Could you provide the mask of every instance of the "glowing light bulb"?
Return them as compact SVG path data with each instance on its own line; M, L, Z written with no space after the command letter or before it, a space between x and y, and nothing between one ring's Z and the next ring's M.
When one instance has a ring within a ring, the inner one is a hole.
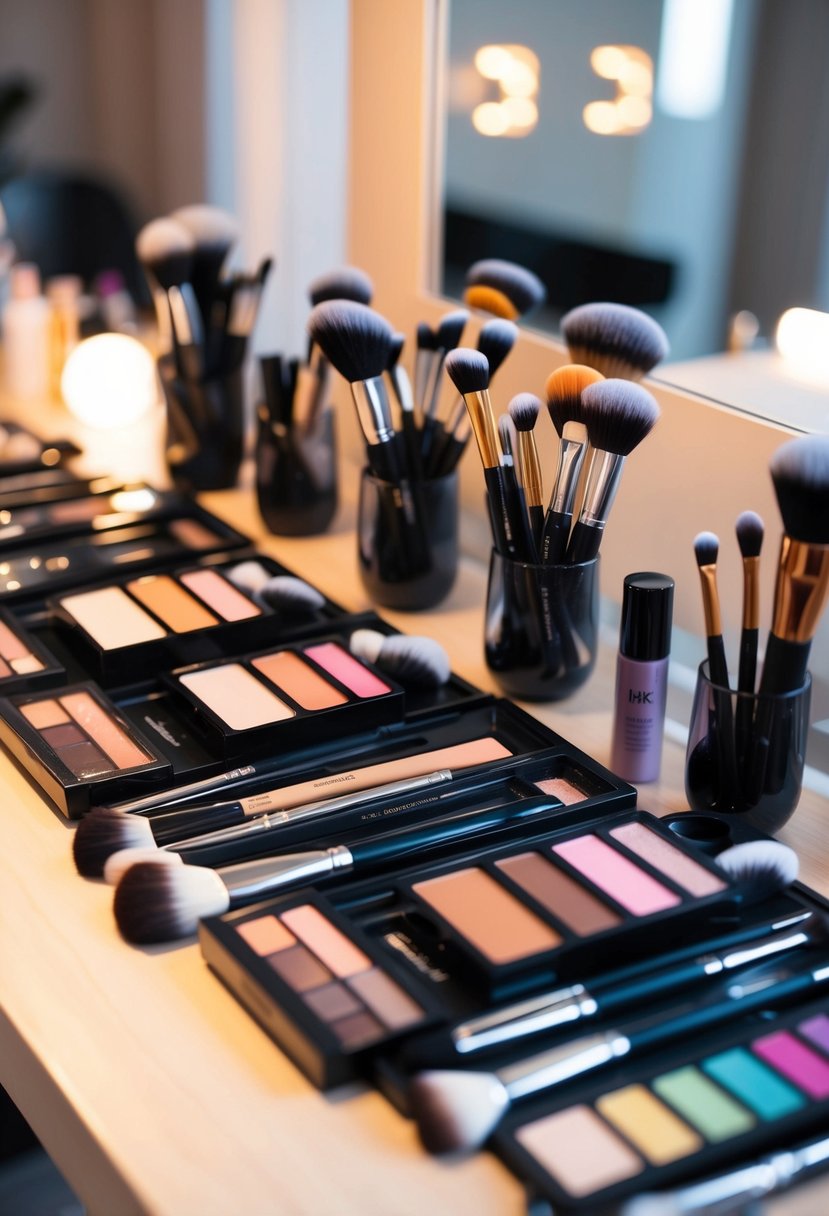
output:
M86 339L73 350L66 362L61 379L61 391L68 409L84 423L97 429L113 429L131 424L144 415L157 401L156 371L152 357L143 345L135 339L124 334L106 333Z
M826 381L829 377L829 313L797 307L785 311L778 322L775 339L778 352L791 366L793 372L806 378Z

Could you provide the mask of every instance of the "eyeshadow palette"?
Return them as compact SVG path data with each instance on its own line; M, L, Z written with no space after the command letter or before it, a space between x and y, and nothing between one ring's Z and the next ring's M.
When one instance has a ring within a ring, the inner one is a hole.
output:
M402 689L376 674L368 665L352 656L340 641L329 639L288 649L271 650L234 661L201 665L172 673L169 682L174 691L188 702L199 726L226 757L242 755L252 745L264 741L280 749L294 747L384 725L403 717L404 697Z
M313 900L318 910L339 924L351 939L371 942L373 957L393 967L413 1002L431 1012L431 1024L486 1012L493 997L525 996L565 979L584 979L621 958L634 959L653 951L655 944L716 912L727 912L737 894L727 874L669 838L656 817L633 811L584 828L556 827L554 801L518 825L520 840L478 839L478 849L464 851L455 839L452 859L435 862L432 848L423 846L420 865L356 882L347 880L327 885L325 894L285 896L258 906L258 917L281 917L298 902ZM287 997L280 978L261 972L256 1003L249 1001L245 978L251 960L248 941L239 941L237 913L207 919L200 928L201 947L207 961L317 1084L334 1085L347 1078L355 1061L338 1056L319 1021ZM582 856L601 858L601 868L572 866L563 860L576 847ZM654 841L659 865L642 861L641 852L650 852ZM620 842L619 834L641 847L635 854ZM296 1038L303 1038L302 1053L296 1051ZM577 813L564 807L564 819ZM634 886L648 893L640 898ZM267 1010L268 1000L279 1008Z
M77 495L52 501L31 503L0 510L0 545L4 548L35 544L42 539L79 532L100 531L129 525L186 507L186 500L176 494L160 492L143 483L126 486L114 486L103 482L84 495Z
M20 626L12 614L0 608L0 695L4 695L54 686L65 681L65 669L42 643L34 638Z
M495 1134L493 1146L517 1172L554 1203L556 1211L608 1209L636 1193L654 1191L751 1162L766 1150L781 1150L810 1132L825 1131L829 1117L829 1022L823 1003L778 1013L772 1021L746 1018L718 1034L700 1033L664 1051L597 1078L564 1087L561 1095L519 1104Z
M5 421L0 429L0 479L28 473L61 465L70 457L79 455L80 450L71 440L61 439L46 442L26 428L15 422Z
M0 512L26 506L78 497L84 497L97 492L110 492L119 488L121 484L117 479L108 477L90 478L79 477L68 469L61 467L49 467L26 473L0 476Z

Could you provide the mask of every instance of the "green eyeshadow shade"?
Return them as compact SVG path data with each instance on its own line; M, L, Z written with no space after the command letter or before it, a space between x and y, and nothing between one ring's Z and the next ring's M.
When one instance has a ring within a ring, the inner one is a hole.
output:
M681 1115L710 1142L717 1143L750 1130L756 1123L755 1116L694 1066L686 1066L672 1072L661 1075L652 1082L652 1089Z
M710 1057L703 1061L701 1066L705 1073L756 1114L762 1121L773 1121L793 1113L806 1105L805 1099L797 1090L751 1053L742 1048L735 1048Z

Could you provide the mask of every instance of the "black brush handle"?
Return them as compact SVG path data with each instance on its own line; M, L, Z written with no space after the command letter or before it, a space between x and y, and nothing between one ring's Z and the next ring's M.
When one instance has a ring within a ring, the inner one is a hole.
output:
M759 629L755 628L747 628L743 627L741 635L738 676L738 688L740 692L753 694L755 687Z
M753 693L755 688L758 639L759 629L743 627L741 635L738 674L738 691L741 695L737 699L735 730L737 757L745 789L750 783L750 773L746 767L749 763L751 734L754 711Z
M528 506L528 514L531 532L535 544L536 554L536 560L540 560L540 546L545 516L544 508L537 504Z
M566 553L566 562L573 564L582 563L593 559L598 555L605 530L579 521L573 527Z
M440 445L445 432L445 428L440 420L426 413L423 419L420 437L420 450L423 467L428 467L435 447Z
M463 440L447 435L442 450L438 453L434 476L441 476L447 475L456 469L468 445L469 437Z
M514 465L509 464L500 466L504 490L504 497L514 552L510 555L518 560L534 564L538 562L538 554L531 528L524 493L518 482Z
M424 471L418 440L418 429L412 410L403 410L402 415L402 421L404 449L408 473L412 480L418 482L423 481Z
M811 645L811 641L800 642L788 641L770 632L759 689L760 695L753 725L752 744L748 750L750 761L749 773L751 798L756 801L763 793L778 793L785 778L786 761L791 733L793 728L792 707L770 700L774 696L797 691L806 681Z
M759 691L763 694L778 694L792 692L802 687L806 679L811 646L811 640L802 642L788 641L770 633L767 645Z
M486 486L491 524L492 523L494 548L505 557L515 558L515 544L510 524L506 502L506 495L501 466L484 467L484 477Z
M559 512L548 509L544 518L539 548L541 561L545 564L556 565L564 561L567 551L569 533L572 521L572 512Z
M734 725L734 719L727 663L722 634L708 635L707 642L709 668L714 704L714 717L715 743L723 796L722 810L731 807L738 810L740 803L740 787Z

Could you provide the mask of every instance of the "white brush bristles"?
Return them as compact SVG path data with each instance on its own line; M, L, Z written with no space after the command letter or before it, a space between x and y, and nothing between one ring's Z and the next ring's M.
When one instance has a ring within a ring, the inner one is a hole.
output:
M416 1075L411 1082L409 1096L412 1112L416 1120L420 1137L427 1150L435 1154L479 1147L484 1143L510 1105L510 1099L506 1089L493 1073L467 1072L460 1070L428 1070Z
M375 666L405 685L409 684L427 687L439 687L447 682L451 673L449 658L444 648L435 640L426 636L395 634L387 636L375 630L359 629L350 636L349 647L354 655Z
M140 260L146 265L150 266L163 259L173 256L192 254L195 244L193 237L187 228L175 220L167 217L152 220L140 230L136 238L136 251Z
M719 854L715 859L718 866L738 882L749 885L758 884L768 887L769 891L784 889L790 886L796 881L799 871L799 862L797 854L792 848L777 841L757 840L736 845Z
M236 242L239 235L239 225L234 216L220 208L206 204L192 204L174 210L170 217L187 230L199 246L228 246Z
M117 885L123 875L131 866L141 862L150 862L166 865L170 864L177 865L183 864L181 856L177 853L160 850L157 845L139 847L127 847L112 854L104 865L103 876L106 883L113 886Z

